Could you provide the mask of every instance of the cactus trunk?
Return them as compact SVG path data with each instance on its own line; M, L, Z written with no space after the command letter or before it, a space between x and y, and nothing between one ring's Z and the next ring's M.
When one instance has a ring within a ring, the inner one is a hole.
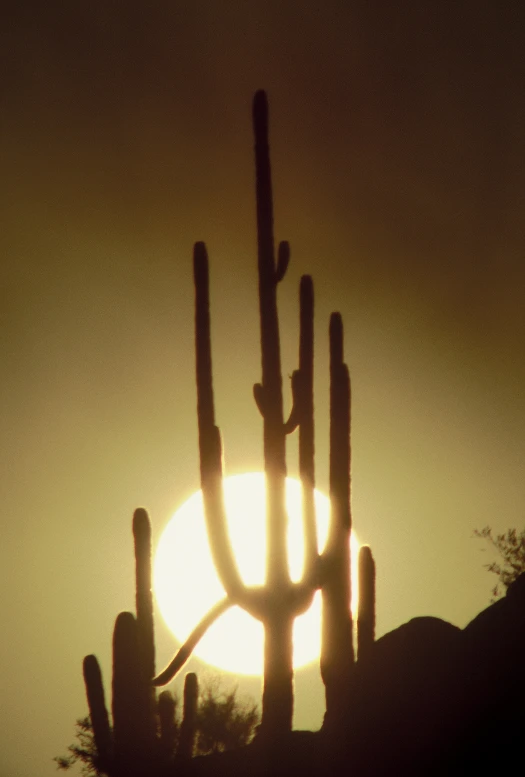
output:
M123 612L116 619L113 642L113 714L115 770L118 777L124 777L145 775L154 756L155 741L152 736L150 693L143 680L139 649L137 623L133 613Z
M284 424L279 332L276 294L279 268L285 268L289 258L287 244L281 244L279 248L279 263L276 269L274 255L272 187L268 137L268 107L265 92L258 92L254 97L253 112L255 143L259 293L262 369L262 380L259 391L262 398L264 449L264 463L266 478L266 525L267 537L266 580L271 603L265 625L263 702L261 727L265 734L272 736L291 730L293 711L293 612L284 605L290 585L286 546L287 520L285 497L285 482L286 474L285 445L286 433Z

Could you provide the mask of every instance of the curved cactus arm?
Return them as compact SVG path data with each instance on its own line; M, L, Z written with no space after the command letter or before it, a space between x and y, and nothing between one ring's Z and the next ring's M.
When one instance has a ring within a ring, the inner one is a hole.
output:
M177 652L173 659L163 671L153 678L152 683L155 686L161 686L165 685L172 680L184 665L191 655L196 646L207 630L215 621L218 617L226 611L234 603L227 598L224 598L215 605L211 609L201 620L191 633L187 639Z
M98 769L105 774L111 762L112 748L112 738L108 713L105 702L105 697L100 667L98 661L94 655L87 655L83 661L83 673L90 716L93 729L94 740L98 758Z
M357 630L358 654L358 660L365 658L369 653L375 638L375 562L370 547L365 545L360 548L358 560L359 588Z
M194 245L194 274L196 307L195 316L196 366L201 484L203 495L205 519L212 558L223 587L234 603L238 602L244 590L244 586L234 556L228 532L222 485L222 448L219 429L215 424L210 329L208 257L204 243L200 242Z
M329 532L326 549L323 554L323 582L322 593L323 599L321 672L326 692L327 712L337 705L354 660L352 627L350 573L350 546L351 524L350 497L350 383L348 369L343 360L343 328L340 314L333 313L330 320L330 490L331 512Z

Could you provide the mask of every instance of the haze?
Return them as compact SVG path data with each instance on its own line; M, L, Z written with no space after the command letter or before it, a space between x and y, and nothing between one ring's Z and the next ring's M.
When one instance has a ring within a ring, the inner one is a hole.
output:
M523 526L525 440L523 215L525 203L523 9L518 3L429 2L395 4L352 2L137 2L14 4L2 25L2 248L1 353L2 519L1 774L11 777L53 777L54 761L73 740L75 719L87 713L81 669L83 655L98 654L108 688L112 627L118 611L133 608L132 510L141 504L149 509L156 540L176 508L199 486L193 344L192 244L204 239L210 255L216 409L230 473L255 470L262 465L261 421L250 388L260 378L251 99L257 87L268 90L277 238L291 241L292 263L279 292L284 375L297 367L299 275L312 273L316 292L316 459L318 488L328 490L328 315L340 309L345 323L345 353L352 379L353 516L360 540L372 546L377 565L377 635L415 616L430 613L462 626L489 603L492 580L482 565L491 558L472 537L474 527ZM323 718L323 690L316 668L297 674L295 727L318 728ZM157 617L158 667L171 656L175 643ZM294 443L289 445L289 474L297 474ZM258 697L259 681L242 681L241 687Z

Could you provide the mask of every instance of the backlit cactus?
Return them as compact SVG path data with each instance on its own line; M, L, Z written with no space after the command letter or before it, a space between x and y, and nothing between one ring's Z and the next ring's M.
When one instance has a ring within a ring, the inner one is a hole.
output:
M268 108L265 92L256 93L253 105L255 144L259 296L262 379L253 389L255 401L263 418L263 444L267 494L266 498L267 548L265 585L253 589L244 586L229 539L222 487L222 442L215 421L211 352L208 257L204 243L195 243L194 258L197 398L201 481L208 536L212 557L227 597L219 606L239 605L263 623L265 632L261 735L275 738L291 729L293 710L293 621L309 607L316 589L322 588L324 605L321 667L328 707L335 707L346 685L353 663L352 620L350 608L350 391L348 370L343 360L343 333L340 315L333 314L330 324L330 430L330 495L332 506L328 544L322 558L318 554L314 501L313 330L313 285L310 276L301 278L299 368L292 375L293 406L288 420L284 418L276 287L283 279L291 257L288 243L280 242L275 260L271 174L268 141ZM299 426L299 468L302 485L305 555L302 579L297 584L290 580L286 545L287 523L285 500L285 438ZM170 665L154 682L167 682L182 664L191 639ZM202 633L204 620L195 631ZM211 623L214 613L205 616Z
M358 660L362 660L369 654L375 638L375 564L370 547L365 545L359 549L358 568L359 579L358 624L357 639L358 645Z
M113 702L114 735L113 756L116 770L138 771L156 747L154 687L165 684L179 671L208 627L229 606L238 605L263 623L265 635L261 738L275 741L291 730L293 711L293 620L308 608L317 589L322 589L323 605L321 671L326 690L327 712L339 711L354 662L350 576L350 379L343 355L343 328L340 314L332 314L329 330L330 358L330 484L331 518L326 550L318 555L314 497L313 321L314 299L312 279L304 275L300 283L300 321L299 368L292 373L292 410L287 420L283 413L283 392L276 287L284 278L290 259L289 243L281 242L275 252L271 174L268 139L268 108L266 94L259 90L252 101L255 144L258 272L262 379L253 388L255 401L263 419L263 446L266 481L266 520L267 552L264 585L248 588L241 577L229 538L223 493L222 442L215 421L211 347L208 255L203 242L194 245L196 380L201 483L208 538L213 560L226 596L202 619L167 668L156 677L151 586L151 541L149 520L145 510L136 510L133 523L136 565L137 614L122 613L117 620L114 639ZM285 488L286 473L285 440L298 426L299 432L299 469L302 487L305 556L301 581L292 583L288 569ZM192 752L191 725L197 691L196 681L187 679L187 735L181 731L181 751L188 756ZM169 721L171 701L163 695L161 705L161 749L165 750L172 734Z
M113 638L112 697L112 728L110 725L99 664L95 656L86 656L83 663L84 677L96 752L96 763L100 771L112 777L148 777L153 769L166 767L172 762L175 754L178 730L175 717L176 707L174 700L168 692L161 694L157 703L152 680L155 671L154 656L153 605L151 587L151 528L147 512L139 507L133 517L133 532L135 544L136 598L137 616L130 612L121 612L116 619ZM188 674L184 694L184 714L180 732L178 753L186 758L191 757L195 735L198 688L196 675Z

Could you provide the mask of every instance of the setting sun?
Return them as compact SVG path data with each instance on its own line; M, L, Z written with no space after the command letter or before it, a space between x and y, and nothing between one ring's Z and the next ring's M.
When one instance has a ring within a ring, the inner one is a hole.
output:
M183 642L200 620L214 604L225 596L212 562L206 532L201 491L197 491L178 509L161 536L154 560L154 589L162 617L179 642ZM224 494L231 540L241 575L248 586L264 583L265 555L265 477L262 472L231 476L224 479ZM263 662L263 629L261 624L238 607L232 607L211 626L194 651L199 658L226 671L243 674L261 674ZM294 667L298 668L316 659L320 650L320 632L321 598L318 592L310 609L294 622ZM294 582L300 578L303 562L303 540L300 481L287 477L286 496L289 520L288 537L289 569ZM330 503L327 497L316 489L315 496L319 549L323 548L327 537ZM352 569L356 570L357 540L352 536ZM352 573L353 609L355 604L357 589L356 575Z

